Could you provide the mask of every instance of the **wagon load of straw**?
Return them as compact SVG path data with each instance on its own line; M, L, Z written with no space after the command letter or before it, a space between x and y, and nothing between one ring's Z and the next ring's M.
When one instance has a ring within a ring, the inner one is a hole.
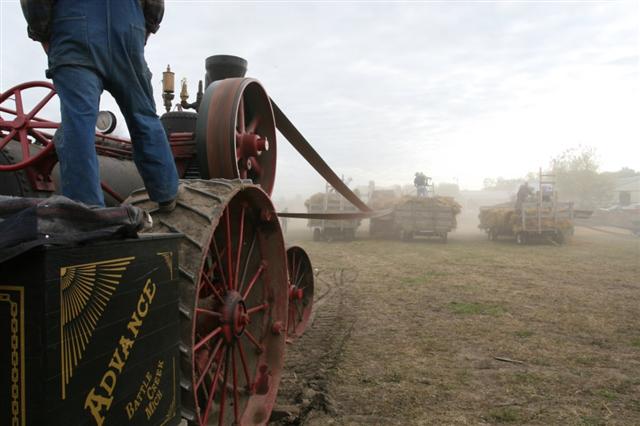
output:
M510 229L515 218L515 208L495 207L492 208L484 208L480 210L479 217L479 228L484 229Z
M333 212L356 211L357 209L347 200L339 194L335 192L322 193L318 193L314 194L305 201L305 206L309 212Z
M457 226L456 216L461 212L461 205L451 197L438 196L434 197L426 197L404 196L395 207L394 211L397 217L429 218L440 223L451 222L451 230Z
M304 203L308 213L333 213L356 212L357 208L354 206L340 194L335 192L320 192L312 195ZM330 220L316 219L308 219L308 226L348 227L358 226L361 221L358 219Z
M393 190L377 190L372 195L369 202L369 206L374 210L382 210L391 208L395 206L398 202L399 198Z
M312 205L313 207L318 206L324 206L325 199L326 193L315 193L306 200L304 204L307 209L309 209Z
M397 205L409 206L416 209L440 209L449 210L454 216L459 214L461 210L461 205L455 201L453 197L440 196L430 197L426 197L404 196Z
M524 211L524 224L522 217L522 212L513 208L508 208L501 206L496 207L482 208L479 214L479 228L487 230L492 229L496 231L511 231L515 232L523 230L535 230L539 227L543 229L547 229L568 230L572 228L573 224L570 218L570 211L561 209L557 210L555 216L551 208L541 208L539 218L537 208L526 208Z

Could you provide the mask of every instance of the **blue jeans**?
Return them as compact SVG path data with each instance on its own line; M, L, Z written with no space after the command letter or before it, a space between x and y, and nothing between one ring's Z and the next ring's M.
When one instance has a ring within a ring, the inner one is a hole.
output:
M144 17L137 0L58 0L54 7L48 58L50 67L47 72L53 79L61 104L61 129L56 142L56 150L60 163L62 193L68 197L86 204L104 206L104 199L100 184L99 168L95 147L95 128L101 93L105 89L113 95L124 116L132 140L135 163L151 199L158 202L170 201L177 195L178 178L174 160L165 132L156 112L151 83L151 74L144 58L144 47L146 34Z

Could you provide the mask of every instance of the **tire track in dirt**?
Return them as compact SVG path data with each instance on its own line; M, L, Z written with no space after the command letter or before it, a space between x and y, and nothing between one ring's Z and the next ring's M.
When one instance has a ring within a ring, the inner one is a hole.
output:
M319 297L315 300L311 321L303 336L287 346L285 357L285 367L272 420L273 425L301 425L311 418L335 415L334 403L329 391L329 383L342 354L343 348L349 338L356 319L355 309L347 301L345 295L345 284L347 276L343 270L336 270L331 276L320 274L316 279L316 286L322 289Z

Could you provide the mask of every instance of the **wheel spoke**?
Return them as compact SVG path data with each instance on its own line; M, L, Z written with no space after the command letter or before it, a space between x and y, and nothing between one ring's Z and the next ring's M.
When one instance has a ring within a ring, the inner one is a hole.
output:
M209 416L212 404L213 398L217 390L218 379L220 378L221 372L221 368L224 361L226 364L226 352L223 352L221 358L218 363L216 370L215 375L210 388L208 399L206 406L203 420L202 424L206 424Z
M20 117L24 115L24 111L21 93L21 90L16 90L15 95L14 93L15 98L16 110L16 117Z
M218 327L215 329L207 335L200 341L196 344L194 345L193 349L194 353L196 351L206 343L222 331L222 327Z
M221 338L216 345L216 346L209 359L206 366L201 373L201 377L197 380L195 388L196 392L201 385L205 378L209 372L211 366L218 352L220 351L223 341Z
M212 241L216 255L218 268L220 271L221 276L223 283L224 288L228 288L226 279L224 271L222 267L222 263L220 251L218 249L217 244L215 240L215 234L212 239ZM224 249L223 251L223 256L224 254Z
M218 312L209 310L204 308L196 308L196 311L199 315L200 313L213 316L218 317L218 318L222 316L222 314Z
M240 282L238 286L238 290L241 294L244 287L244 285L248 269L248 265L251 259L256 241L257 238L257 234L254 234L251 245L250 245L247 257L244 265L243 272Z
M46 121L31 121L26 124L27 127L32 128L59 128L61 124L54 122L44 120Z
M258 126L260 122L260 115L255 115L257 116L253 117L249 123L246 128L246 132L249 133L255 133Z
M240 357L241 362L243 369L246 381L247 389L251 389L251 382L249 374L248 368L244 351L243 346L241 341L238 341L238 349Z
M237 249L236 263L235 272L235 277L234 281L237 289L239 287L238 280L239 276L240 262L242 253L242 249L244 237L244 230L245 208L244 204L241 209L239 229L239 233Z
M0 150L4 148L15 136L17 132L17 130L16 129L12 129L5 137L4 136L1 142L0 140Z
M293 307L290 303L288 311L288 327L287 327L292 333L295 332L295 323L292 313L293 315Z
M210 280L210 278L204 273L202 274L203 282L203 283L200 288L206 283L211 289L214 294L221 303L224 303L224 300Z
M262 350L262 346L261 346L253 335L252 333L245 329L244 334L249 340L252 344L253 344L260 350Z
M27 137L27 133L25 129L21 129L18 131L22 150L22 160L23 162L29 158L30 157L29 152L29 145L30 145L29 141Z
M302 264L302 258L298 260L297 265L293 265L297 267L296 268L294 273L295 281L296 281L299 279L300 275L299 276L301 266Z
M267 309L269 305L268 303L263 303L263 304L247 309L247 314L250 315L257 312Z
M261 263L261 264L249 283L245 292L242 296L244 300L247 300L247 298L257 280L260 276L265 268L263 263Z
M32 128L29 132L29 134L46 147L48 145L52 142L48 139L40 132Z
M14 116L17 115L17 112L14 110L4 107L0 106L0 112L2 112L14 115Z
M297 279L295 283L295 287L298 288L300 287L298 286L302 283L304 276L305 278L305 273L307 272L307 268L305 268L305 270L297 276Z
M224 247L220 252L216 259L213 259L210 252L207 257L207 270L206 272L209 279L211 280L216 267L221 268L220 258L221 259L225 255L227 248L228 247ZM203 274L204 272L204 267L203 269Z
M235 424L239 424L239 402L238 391L237 374L237 370L235 352L235 346L231 346L231 356L233 387L234 410L234 414Z
M26 120L31 120L44 106L56 93L54 90L50 90L50 92L32 109L27 116Z
M223 425L224 417L224 412L226 400L226 396L227 390L226 386L228 377L229 363L228 355L225 360L225 368L224 375L223 384L221 388L221 399L220 406L219 417L218 421L219 425ZM230 349L229 347L227 350L227 356Z
M295 307L297 316L297 321L298 323L302 321L304 312L304 308L302 302L302 300L300 300L296 305Z

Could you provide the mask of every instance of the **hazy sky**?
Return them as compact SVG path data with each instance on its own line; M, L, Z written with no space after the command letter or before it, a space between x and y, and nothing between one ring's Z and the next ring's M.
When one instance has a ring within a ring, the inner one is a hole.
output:
M414 171L422 170L440 182L457 180L464 188L480 188L485 177L519 177L544 165L563 150L580 144L596 147L604 170L615 170L624 166L640 169L640 5L637 1L599 2L253 2L167 1L164 23L147 45L147 59L154 74L155 97L160 109L160 74L169 62L178 80L187 77L192 95L204 73L204 58L214 54L235 54L249 60L249 76L260 80L274 99L337 173L349 176L360 186L374 179L378 185L411 183ZM47 61L40 47L29 39L17 1L1 1L0 86L3 90L22 81L43 79ZM281 138L279 142L277 196L322 190L323 182ZM114 102L105 94L101 107L117 111Z

